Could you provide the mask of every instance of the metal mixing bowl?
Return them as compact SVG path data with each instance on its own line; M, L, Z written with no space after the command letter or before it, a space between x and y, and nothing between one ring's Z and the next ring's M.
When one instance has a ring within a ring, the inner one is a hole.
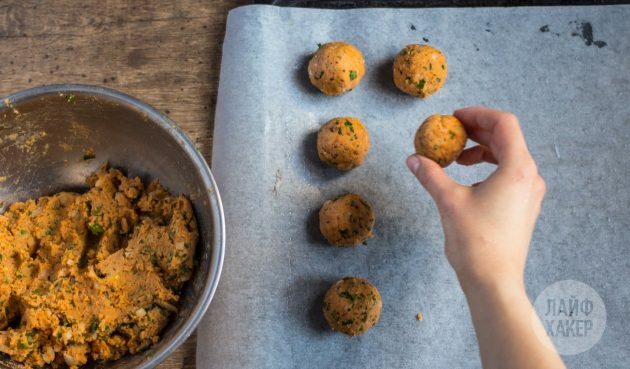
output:
M166 116L147 104L122 93L101 87L69 84L32 88L1 98L0 106L0 210L4 211L13 202L64 191L83 191L87 189L86 178L106 162L132 176L139 176L146 182L156 177L172 194L185 194L192 201L200 231L200 240L196 252L197 265L192 280L188 282L182 297L179 312L163 333L160 342L145 352L103 364L91 364L87 367L126 368L150 368L155 366L180 346L194 330L209 305L218 283L224 255L225 239L224 215L216 184L204 159L184 133ZM0 367L16 367L7 356L0 358ZM95 159L84 160L85 152L94 149Z

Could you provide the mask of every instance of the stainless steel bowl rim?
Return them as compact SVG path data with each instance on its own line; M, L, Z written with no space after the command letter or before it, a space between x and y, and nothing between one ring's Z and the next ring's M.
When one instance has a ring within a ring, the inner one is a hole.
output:
M203 289L197 302L189 318L183 325L180 330L153 355L145 360L137 368L144 369L153 368L175 351L192 333L204 315L213 297L218 285L222 269L225 252L225 222L224 213L218 188L208 165L203 157L185 133L170 118L153 107L133 97L118 91L100 86L77 84L56 84L26 89L0 98L0 108L10 104L42 95L54 93L62 93L66 94L79 92L101 96L122 104L130 106L146 114L149 119L157 124L175 138L179 145L190 157L199 171L205 187L210 191L212 219L212 246L210 270Z

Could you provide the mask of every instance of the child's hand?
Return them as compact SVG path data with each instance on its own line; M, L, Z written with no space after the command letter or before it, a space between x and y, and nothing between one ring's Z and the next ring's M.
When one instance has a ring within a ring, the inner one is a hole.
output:
M445 237L445 254L456 272L464 290L471 286L495 286L508 284L512 287L523 286L523 274L531 237L545 191L545 185L528 150L517 119L513 114L480 107L472 107L455 111L454 115L464 124L470 139L480 144L463 151L457 162L464 165L472 165L482 162L497 164L496 170L483 182L469 186L459 184L452 180L438 164L424 157L413 155L407 159L407 165L436 202L442 221Z

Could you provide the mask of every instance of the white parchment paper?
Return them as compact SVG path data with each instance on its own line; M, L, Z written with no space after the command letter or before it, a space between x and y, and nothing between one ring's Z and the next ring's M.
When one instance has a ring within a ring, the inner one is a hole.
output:
M630 205L628 147L630 136L630 6L529 8L312 10L250 5L230 12L224 47L215 128L212 166L224 201L227 225L227 248L224 269L218 291L198 332L197 366L201 369L221 368L480 368L476 341L464 296L443 254L441 225L434 204L407 170L403 161L413 150L412 137L421 120L433 113L447 114L460 107L477 104L513 111L521 120L528 143L549 188L533 240L526 273L528 293L533 298L552 282L570 278L590 284L602 297L608 311L608 324L601 342L586 353L565 358L570 368L625 368L629 361L630 324L627 318L630 300ZM364 335L353 339L329 330L321 314L321 298L331 283L349 274L367 278L379 288L384 302L380 323ZM318 231L317 212L323 201L348 191L361 193L374 207L376 214L375 237L365 246L348 249L333 248L323 243ZM340 97L326 97L309 85L305 63L320 43L342 39L356 45L365 55L367 74L357 89ZM406 44L427 42L441 49L448 58L450 73L442 90L424 101L401 94L392 84L391 71L394 55ZM320 164L314 148L317 128L333 116L359 116L371 134L372 148L364 165L344 175ZM470 168L453 165L447 171L459 181L469 184L483 179L493 168L487 164ZM419 310L425 316L421 323L415 319Z

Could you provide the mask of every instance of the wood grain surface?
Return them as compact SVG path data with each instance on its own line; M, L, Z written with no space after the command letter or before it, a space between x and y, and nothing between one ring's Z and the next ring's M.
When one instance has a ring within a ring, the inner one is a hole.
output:
M245 0L154 0L136 1L114 0L0 0L0 96L35 86L59 83L77 83L102 85L122 91L140 99L165 112L184 129L209 162L211 158L213 121L220 66L220 58L227 13L232 8L249 3ZM195 334L158 368L164 369L195 368L196 339Z

